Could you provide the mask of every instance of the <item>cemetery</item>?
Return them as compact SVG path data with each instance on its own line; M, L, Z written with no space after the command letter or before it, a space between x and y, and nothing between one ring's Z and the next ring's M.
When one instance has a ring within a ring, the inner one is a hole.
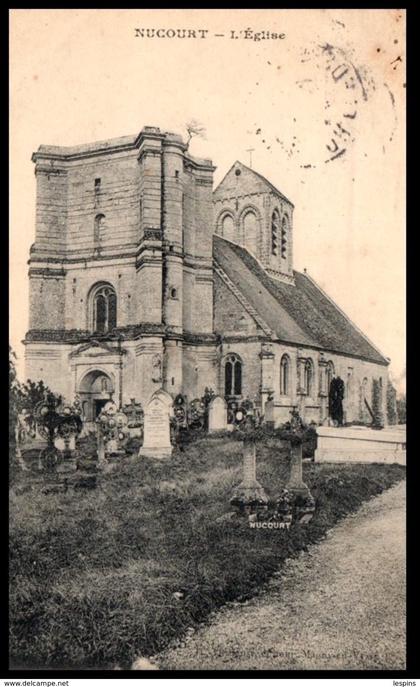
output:
M164 390L155 391L144 408L135 399L121 407L110 399L100 411L93 430L87 431L78 398L70 405L50 394L31 412L19 410L11 448L15 459L10 499L11 661L18 666L129 668L137 656L151 656L204 620L227 601L248 599L287 560L320 539L339 519L358 508L362 502L405 478L405 469L400 460L369 461L335 460L338 454L315 456L323 450L324 430L363 433L361 429L307 426L295 408L286 424L276 428L249 399L227 401L206 388L203 397L189 400L181 393L173 399ZM389 429L384 434L384 446L396 441ZM400 452L406 439L397 431ZM381 430L364 430L381 435Z

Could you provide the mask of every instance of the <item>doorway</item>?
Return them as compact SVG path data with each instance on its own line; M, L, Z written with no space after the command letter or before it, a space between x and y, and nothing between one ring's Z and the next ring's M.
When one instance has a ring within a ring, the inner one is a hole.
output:
M103 408L109 400L110 399L94 399L94 419L96 419L100 414Z
M104 406L108 401L113 399L114 389L113 374L108 374L101 370L92 370L84 376L79 386L78 393L82 402L84 421L88 423L95 421Z

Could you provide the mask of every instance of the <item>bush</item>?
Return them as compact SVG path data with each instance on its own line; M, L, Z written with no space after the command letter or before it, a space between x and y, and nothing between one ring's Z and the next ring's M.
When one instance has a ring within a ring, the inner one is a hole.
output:
M374 418L374 424L378 427L383 427L384 421L382 410L382 396L383 390L379 379L372 379L372 410Z
M398 423L401 424L405 424L406 422L406 397L407 396L403 395L397 399L397 409Z
M397 424L397 399L396 390L391 381L388 379L387 386L387 416L388 424L393 425Z

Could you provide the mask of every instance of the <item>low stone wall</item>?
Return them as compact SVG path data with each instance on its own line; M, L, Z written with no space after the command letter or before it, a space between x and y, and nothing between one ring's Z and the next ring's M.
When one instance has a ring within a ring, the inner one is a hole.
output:
M406 435L405 428L398 427L379 430L370 429L365 427L325 427L321 426L316 428L317 436L317 447L314 458L316 462L337 462L398 463L406 466Z

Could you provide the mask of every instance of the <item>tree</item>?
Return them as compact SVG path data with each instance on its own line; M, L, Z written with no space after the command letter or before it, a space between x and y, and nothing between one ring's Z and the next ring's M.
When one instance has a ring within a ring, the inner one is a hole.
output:
M14 478L15 474L19 468L16 453L16 428L18 419L19 407L19 400L21 392L21 386L17 378L16 367L16 355L9 345L9 470L11 482Z
M18 421L18 416L24 409L26 412L26 423L31 429L35 430L36 422L35 414L37 405L47 398L47 394L51 394L55 399L58 406L63 400L62 396L55 394L46 386L42 380L35 382L27 380L26 384L21 384L17 378L16 367L16 355L9 345L9 440L11 460L15 451L16 429Z
M396 390L391 381L388 379L387 388L387 417L389 425L395 425L397 422L397 403Z
M374 417L374 424L378 427L383 427L382 400L382 387L378 379L372 379L372 410Z
M406 422L406 398L405 394L403 394L398 397L396 402L397 408L397 413L398 423L401 424L405 424Z
M206 130L204 126L198 121L193 119L188 122L185 126L188 134L187 141L187 150L189 147L189 145L193 137L196 136L202 138L206 138Z
M58 405L62 402L63 398L61 395L54 394L49 387L45 385L43 381L34 382L28 379L26 384L20 385L18 396L18 405L19 411L26 410L26 422L32 430L35 430L36 424L36 409L39 404L46 399L48 395L52 395Z

